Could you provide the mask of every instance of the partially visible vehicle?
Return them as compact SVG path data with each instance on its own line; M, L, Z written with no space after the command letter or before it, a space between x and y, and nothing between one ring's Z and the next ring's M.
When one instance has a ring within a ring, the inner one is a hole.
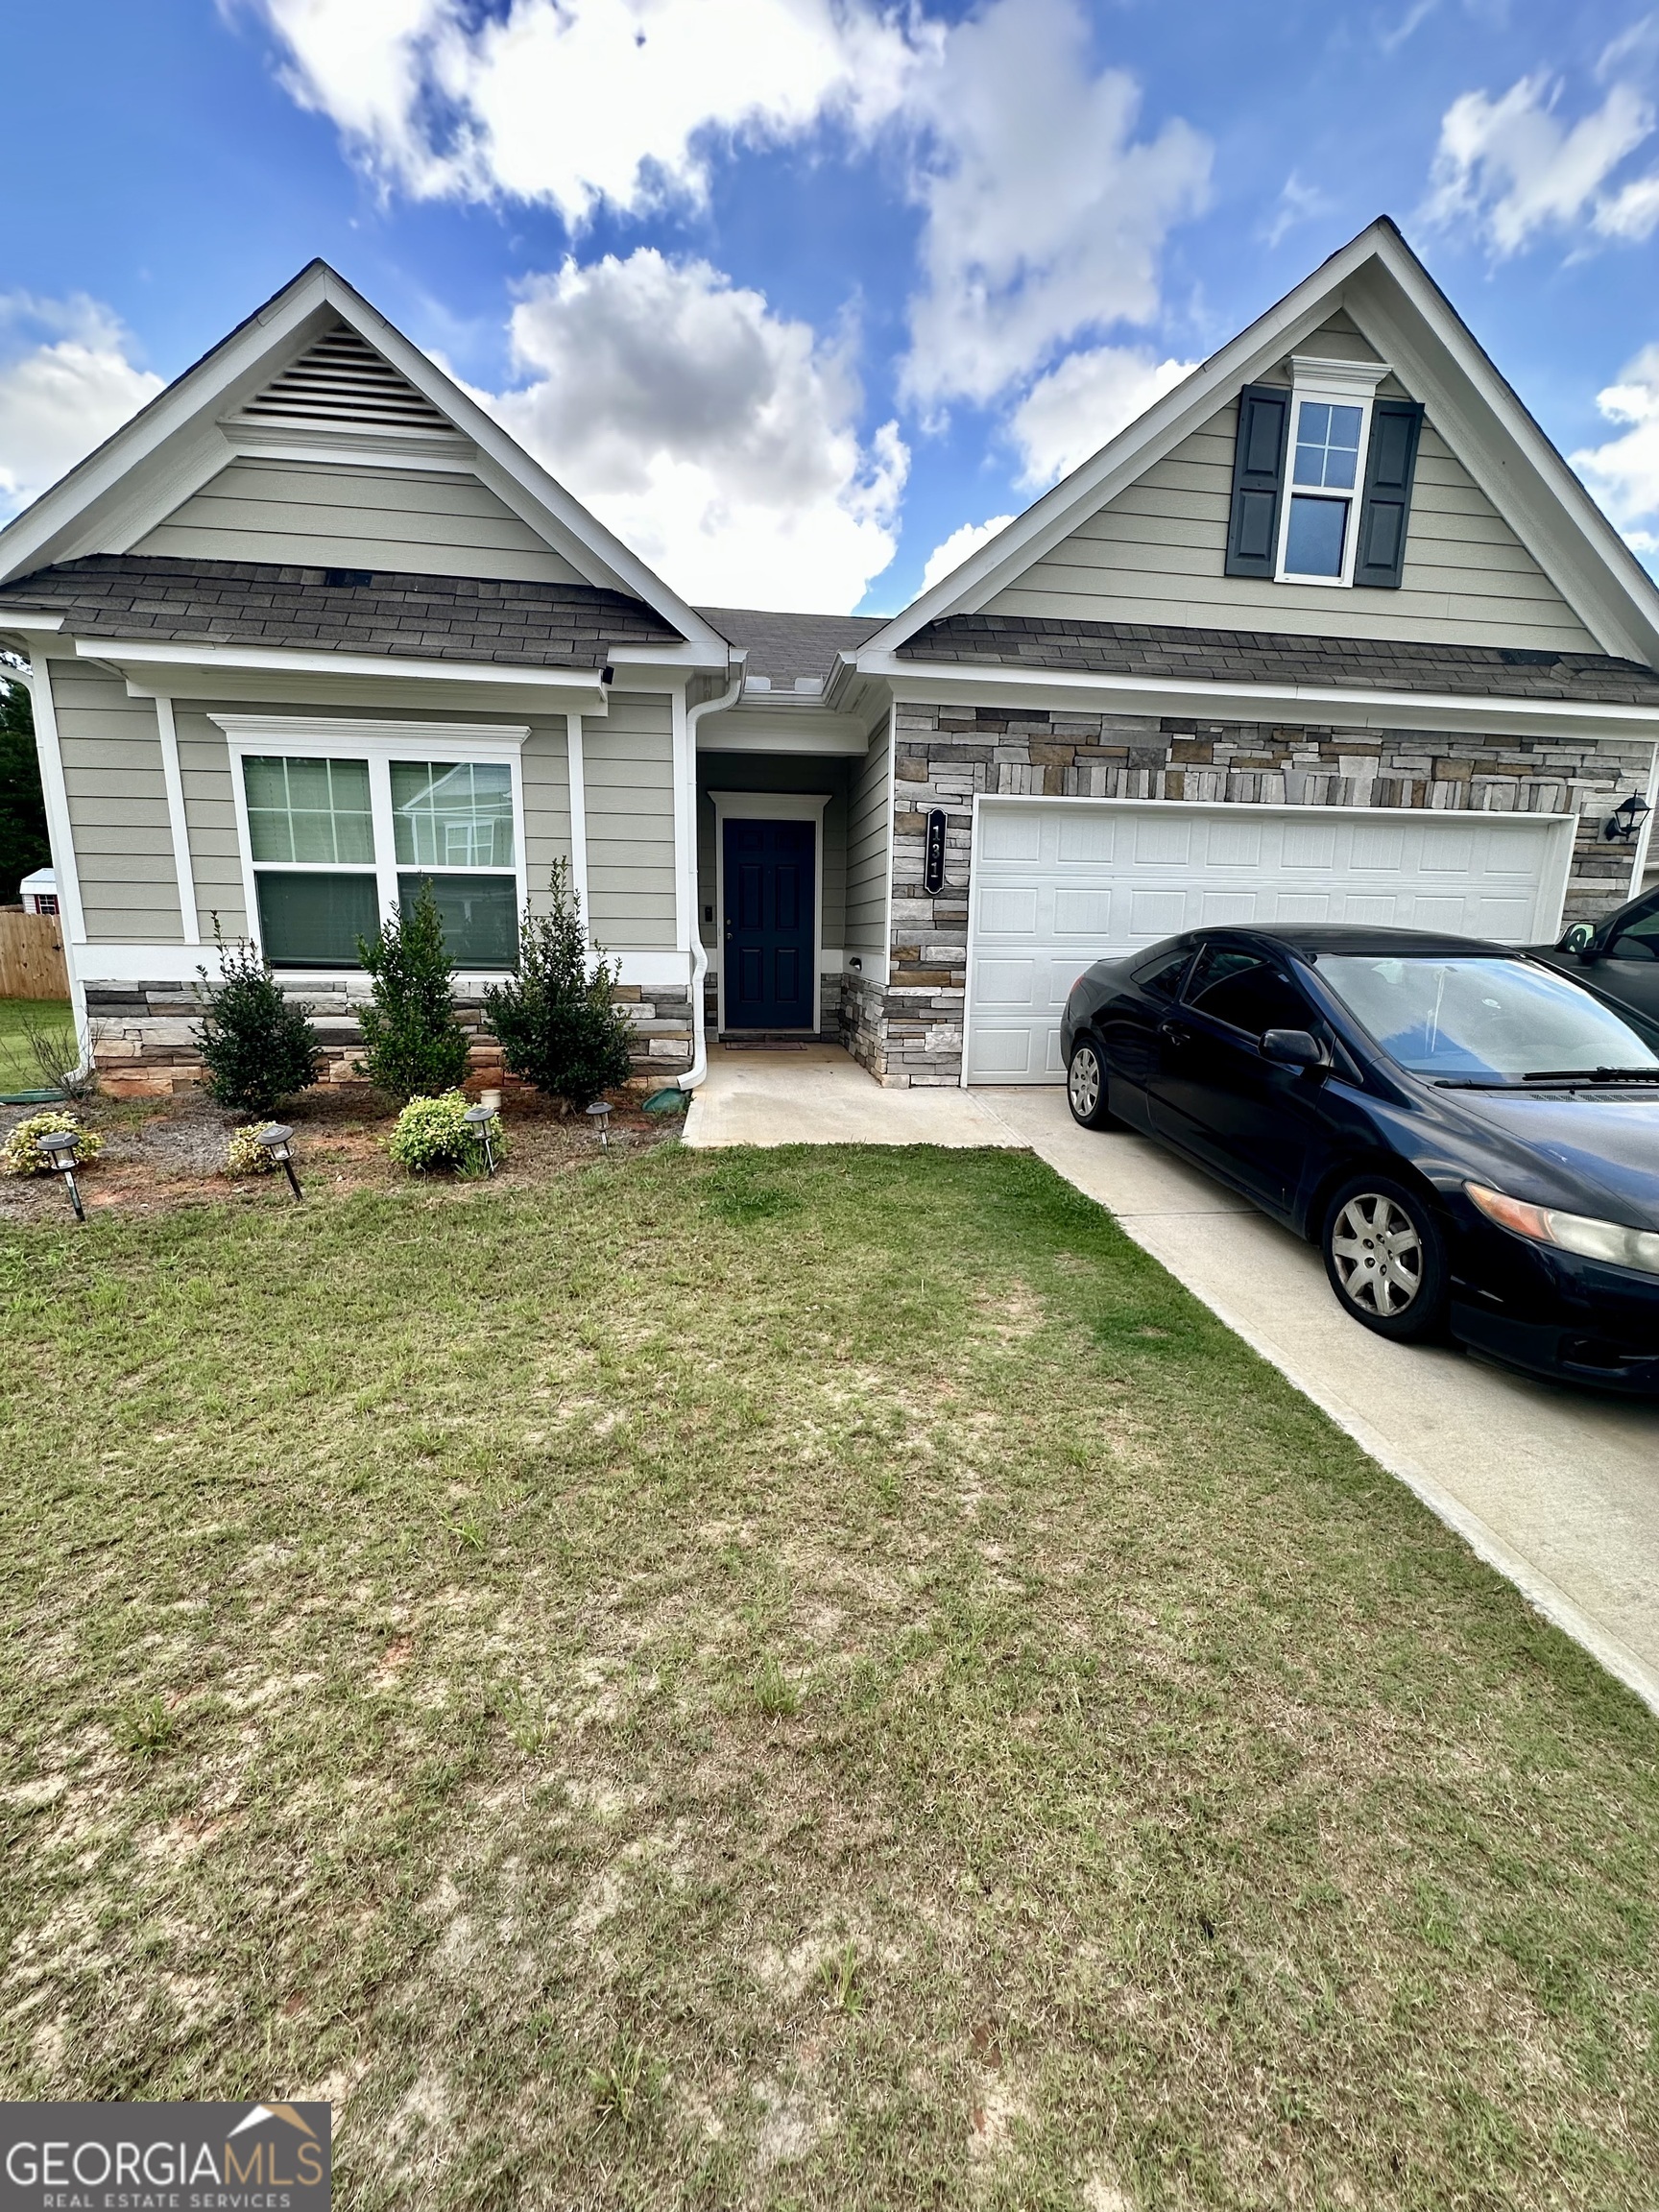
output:
M1612 1006L1527 955L1476 941L1387 929L1311 927L1192 931L1123 960L1099 962L1073 986L1061 1026L1070 1112L1088 1128L1118 1123L1161 1140L1320 1246L1334 1291L1351 1316L1381 1334L1410 1342L1450 1335L1519 1367L1629 1393L1659 1394L1659 1050Z
M1659 1042L1659 888L1626 903L1597 925L1582 921L1569 928L1555 946L1531 949L1532 956L1637 1020L1649 1041Z

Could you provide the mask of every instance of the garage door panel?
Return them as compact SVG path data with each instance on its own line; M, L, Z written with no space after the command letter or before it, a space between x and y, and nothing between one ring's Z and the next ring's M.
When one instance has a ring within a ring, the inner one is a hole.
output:
M1353 923L1453 931L1512 943L1541 942L1557 931L1572 835L1571 817L1390 812L1072 799L985 800L976 814L968 1023L969 1080L1039 1083L1061 1078L1057 1026L1072 983L1094 959L1124 954L1189 927L1228 924Z

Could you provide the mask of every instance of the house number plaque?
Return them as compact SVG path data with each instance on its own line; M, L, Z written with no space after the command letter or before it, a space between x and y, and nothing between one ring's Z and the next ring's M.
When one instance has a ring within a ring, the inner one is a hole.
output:
M945 810L936 808L927 813L925 874L925 889L927 895L934 896L943 890L945 882L946 829L947 819Z

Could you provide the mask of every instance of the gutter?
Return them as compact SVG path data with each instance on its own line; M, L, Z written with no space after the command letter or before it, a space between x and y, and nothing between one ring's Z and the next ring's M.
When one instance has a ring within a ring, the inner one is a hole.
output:
M693 1035L692 1066L677 1079L684 1092L694 1092L707 1076L706 1015L704 987L709 966L709 953L702 942L695 891L697 725L705 714L726 710L741 698L744 686L746 653L734 653L732 660L733 673L726 691L687 709L687 774L690 802L687 818L693 876L691 1007Z

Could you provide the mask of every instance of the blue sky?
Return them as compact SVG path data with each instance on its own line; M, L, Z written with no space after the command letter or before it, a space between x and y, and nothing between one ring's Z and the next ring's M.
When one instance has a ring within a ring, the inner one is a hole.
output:
M1608 1L1395 0L1376 6L1100 0L82 0L10 13L8 125L0 163L0 512L20 505L315 255L325 256L484 399L586 501L692 598L841 610L902 605L945 546L1019 509L1380 211L1391 212L1517 389L1646 558L1659 550L1659 20Z

